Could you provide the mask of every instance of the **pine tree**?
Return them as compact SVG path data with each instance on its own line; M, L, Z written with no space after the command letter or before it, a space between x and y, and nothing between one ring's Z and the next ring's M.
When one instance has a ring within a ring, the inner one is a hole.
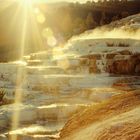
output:
M96 27L97 25L97 24L93 18L92 13L88 13L87 17L86 22L87 29L91 29Z

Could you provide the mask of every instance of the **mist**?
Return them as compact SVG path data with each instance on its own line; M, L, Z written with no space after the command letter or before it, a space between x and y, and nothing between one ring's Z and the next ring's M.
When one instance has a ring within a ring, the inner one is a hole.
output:
M140 29L134 30L125 30L121 28L115 28L111 30L109 28L101 27L103 28L98 28L92 31L92 30L87 31L82 34L78 36L73 37L72 40L83 39L98 39L109 38L124 39L135 39L139 40L140 38Z

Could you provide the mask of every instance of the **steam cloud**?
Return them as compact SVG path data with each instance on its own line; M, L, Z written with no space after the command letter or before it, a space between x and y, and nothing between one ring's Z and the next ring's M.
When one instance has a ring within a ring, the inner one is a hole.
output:
M72 40L83 39L96 39L109 38L124 39L135 39L140 40L140 28L136 30L132 29L134 30L129 29L127 30L128 29L117 28L110 30L108 28L104 28L105 27L101 28L98 28L92 31L88 31L84 33L79 36L76 36L72 38Z

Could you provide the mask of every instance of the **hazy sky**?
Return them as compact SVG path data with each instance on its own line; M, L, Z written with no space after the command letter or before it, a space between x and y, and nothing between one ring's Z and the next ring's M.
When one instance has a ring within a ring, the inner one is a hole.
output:
M77 1L82 3L87 1L89 0L51 0L49 1L54 2L64 1L69 2L77 2Z
M83 3L87 1L91 1L89 0L37 0L35 1L44 2L60 2L64 1L69 2L77 2L77 1L81 3ZM94 0L96 1L98 0Z

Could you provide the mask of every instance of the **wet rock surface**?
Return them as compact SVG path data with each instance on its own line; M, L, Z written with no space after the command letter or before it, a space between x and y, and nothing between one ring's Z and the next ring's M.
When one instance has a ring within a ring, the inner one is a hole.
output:
M19 77L17 72L15 73L20 65L10 64L1 64L0 68L1 67L6 67L7 71L1 71L3 77L1 77L2 86L1 87L1 92L0 123L1 139L5 139L9 140L13 137L16 137L21 140L35 139L39 140L48 139L55 139L59 137L59 132L63 127L66 122L73 114L77 114L80 111L85 109L89 106L93 104L97 104L119 93L117 91L111 88L112 81L117 81L110 77L106 76L103 77L110 81L105 85L104 79L101 83L102 76L97 78L93 75L74 75L58 74L56 75L52 74L47 75L42 73L37 74L31 71L28 66L21 66L24 71L20 77L22 77L21 85L17 85L16 79ZM15 131L11 128L13 128L14 115L19 112L17 123L18 121L18 126ZM21 101L15 104L16 99L15 98L17 94L22 96ZM15 75L12 77L10 77L11 71L14 71ZM96 87L102 87L103 89L97 90L96 91ZM35 67L39 70L41 68ZM94 86L93 83L97 83ZM107 88L106 85L110 85ZM104 87L106 90L104 91ZM34 126L36 126L36 130ZM40 128L42 125L42 129ZM29 132L34 131L35 132Z
M66 123L73 115L83 111L91 106L95 106L109 99L114 96L124 94L128 91L131 91L139 88L140 79L138 75L139 73L139 54L135 55L136 54L129 53L123 49L116 51L116 49L111 53L106 53L102 52L94 54L88 55L84 55L70 59L65 58L60 60L54 60L58 63L49 62L50 66L45 67L49 63L44 60L44 64L39 65L33 62L31 66L29 62L28 65L10 63L8 64L0 64L1 79L0 77L1 82L0 103L1 101L0 114L0 123L1 139L8 140L12 139L12 137L16 137L21 140L42 140L46 139L50 140L59 138L59 134L62 128L61 136L63 140L63 135L67 129L65 130L67 123ZM19 112L17 123L18 121L18 126L14 131L13 128L14 115ZM17 95L21 95L21 102L15 103ZM118 74L125 74L125 78L123 75L115 75ZM74 131L73 125L71 129ZM136 44L139 44L138 40ZM116 47L110 47L114 49ZM74 121L74 127L76 124ZM134 39L132 42L135 43ZM18 82L19 80L20 77L20 83ZM81 124L85 122L83 121Z

